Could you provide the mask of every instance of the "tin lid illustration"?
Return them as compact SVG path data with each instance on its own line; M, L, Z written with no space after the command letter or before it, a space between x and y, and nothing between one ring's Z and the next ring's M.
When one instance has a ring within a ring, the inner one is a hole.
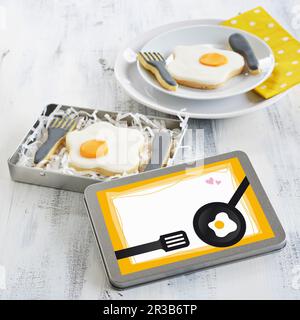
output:
M207 159L201 164L175 166L142 175L109 182L104 185L93 186L85 193L87 206L98 241L102 242L103 235L97 226L96 220L101 216L110 246L100 246L104 257L108 251L110 264L114 265L121 278L143 272L145 276L148 271L160 278L158 270L163 267L164 275L169 272L175 274L176 264L180 263L184 270L189 270L190 266L201 268L202 262L215 256L225 262L237 259L237 255L247 251L248 256L258 254L262 247L273 250L284 243L284 232L246 156L242 153L236 152ZM92 201L95 205L88 205Z

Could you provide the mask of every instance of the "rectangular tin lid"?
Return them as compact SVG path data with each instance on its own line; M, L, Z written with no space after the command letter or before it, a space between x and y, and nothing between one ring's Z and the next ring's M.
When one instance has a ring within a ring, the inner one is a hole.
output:
M103 183L99 183L89 186L84 193L86 206L110 281L115 286L121 288L199 269L252 256L281 248L285 243L285 233L273 209L247 156L243 152L237 151L194 162L179 165Z

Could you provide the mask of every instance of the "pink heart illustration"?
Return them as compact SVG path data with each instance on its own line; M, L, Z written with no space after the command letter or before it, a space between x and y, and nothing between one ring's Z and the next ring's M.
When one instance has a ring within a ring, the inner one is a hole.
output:
M220 180L215 180L216 184L218 185L222 182Z
M211 176L207 181L206 179L206 183L209 184L214 184L214 180Z

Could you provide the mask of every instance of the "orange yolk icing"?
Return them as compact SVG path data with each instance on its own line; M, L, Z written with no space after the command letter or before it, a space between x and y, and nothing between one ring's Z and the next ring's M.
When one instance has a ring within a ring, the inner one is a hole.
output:
M224 227L224 223L221 221L216 221L215 223L215 227L218 229L223 229Z
M227 57L221 54L217 53L208 53L203 55L199 58L199 62L202 64L209 66L215 67L227 64L228 60Z
M107 141L99 140L89 140L81 144L80 149L80 155L85 158L96 158L104 156L108 153L108 146L106 142Z

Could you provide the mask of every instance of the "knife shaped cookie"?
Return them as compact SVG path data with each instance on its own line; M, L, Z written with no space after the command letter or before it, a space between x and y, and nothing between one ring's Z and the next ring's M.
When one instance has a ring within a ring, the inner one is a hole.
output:
M249 71L252 74L256 74L260 73L259 64L259 62L251 46L247 40L242 34L238 33L233 33L229 38L229 43L233 51L234 51L242 55L244 58Z

